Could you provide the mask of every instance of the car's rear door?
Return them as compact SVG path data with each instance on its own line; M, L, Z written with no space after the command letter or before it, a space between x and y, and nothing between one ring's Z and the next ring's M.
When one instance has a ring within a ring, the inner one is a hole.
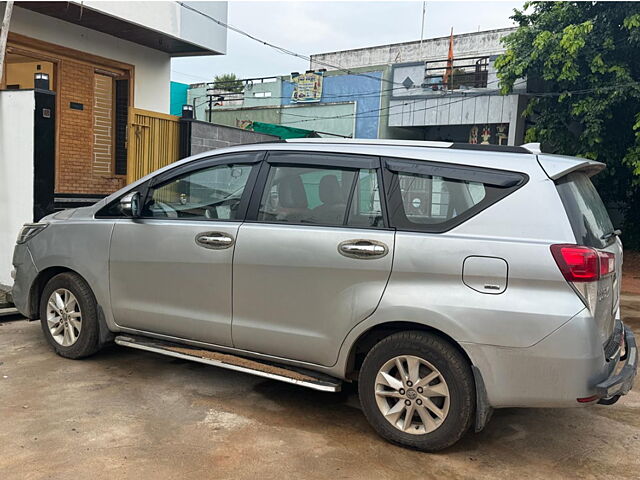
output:
M590 179L587 171L578 170L569 173L556 180L556 185L576 238L576 244L593 248L599 251L611 254L612 265L601 265L600 270L606 269L607 274L601 274L596 282L580 284L581 293L587 304L598 326L602 343L605 344L613 332L615 319L620 316L619 307L619 300L622 258L622 245L615 232L607 211L602 201Z
M112 235L109 266L111 301L114 318L118 325L135 330L227 346L231 346L232 278L232 262L238 229L243 220L263 152L247 152L219 156L160 175L152 180L143 209L142 218L117 220Z
M394 231L387 227L383 206L378 157L302 152L271 152L262 166L245 223L239 229L234 260L233 307L233 343L236 348L322 365L335 364L341 343L351 329L374 312L382 296L391 271L394 246Z

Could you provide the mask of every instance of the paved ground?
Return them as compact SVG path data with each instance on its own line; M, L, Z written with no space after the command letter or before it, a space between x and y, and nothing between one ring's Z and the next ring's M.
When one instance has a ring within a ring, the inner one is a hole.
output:
M360 411L353 390L337 394L324 394L285 384L138 351L114 347L87 360L71 361L55 356L44 341L39 324L20 320L0 325L0 479L26 479L197 478L280 479L368 478L385 479L412 478L599 478L640 478L640 392L638 387L615 406L564 410L511 409L498 411L484 432L467 435L460 443L443 453L431 455L410 451L387 444L372 432ZM640 335L640 303L628 304L626 314L634 316L630 323Z

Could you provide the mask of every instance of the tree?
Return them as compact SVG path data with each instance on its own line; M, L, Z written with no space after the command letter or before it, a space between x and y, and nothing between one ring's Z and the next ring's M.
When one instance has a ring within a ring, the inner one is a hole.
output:
M244 86L242 81L238 79L234 73L228 73L224 74L218 75L214 78L213 88L225 91L227 92L240 93L244 90Z
M627 246L640 247L640 54L640 2L528 2L511 17L518 25L517 30L503 39L507 50L495 63L503 94L509 93L518 79L527 78L530 98L524 113L532 123L526 132L526 141L542 143L544 151L580 156L607 163L607 170L594 178L605 203L610 206L618 202L624 202L623 240Z

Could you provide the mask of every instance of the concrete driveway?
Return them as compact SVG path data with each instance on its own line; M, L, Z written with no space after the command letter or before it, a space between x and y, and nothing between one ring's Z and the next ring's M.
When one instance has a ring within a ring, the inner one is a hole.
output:
M441 454L424 454L393 446L378 438L365 421L352 388L340 394L325 394L286 384L134 350L113 347L81 362L57 357L46 344L38 324L20 320L0 325L0 479L143 479L168 478L308 479L347 478L405 479L414 478L585 478L640 478L640 393L638 387L614 406L563 410L510 409L497 411L484 432L467 435L459 444ZM629 322L640 334L640 303L628 304L627 314L636 316Z

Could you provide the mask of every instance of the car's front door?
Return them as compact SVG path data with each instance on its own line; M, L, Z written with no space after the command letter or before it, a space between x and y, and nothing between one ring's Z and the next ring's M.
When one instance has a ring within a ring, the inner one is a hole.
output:
M322 365L335 364L341 343L351 328L373 313L382 295L391 271L394 243L394 232L386 227L381 200L378 158L372 157L310 153L271 153L261 169L246 221L239 229L234 260L233 341L236 348Z
M179 167L180 171L164 174L152 180L144 205L141 218L116 220L111 242L109 271L112 310L117 324L131 329L227 346L231 346L232 276L232 262L238 230L246 212L252 185L256 177L259 163L264 154L260 152L249 152L222 156L201 162L197 166Z

